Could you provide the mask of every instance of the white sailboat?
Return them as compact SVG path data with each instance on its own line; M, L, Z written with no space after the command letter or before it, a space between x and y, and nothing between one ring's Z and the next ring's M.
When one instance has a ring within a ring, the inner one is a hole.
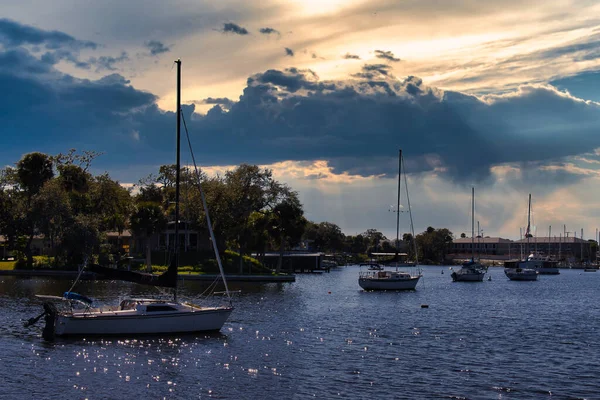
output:
M463 263L460 269L451 273L451 277L454 282L482 282L487 271L487 268L480 263L475 261L474 252L474 188L472 188L472 257L470 261Z
M179 224L176 222L174 253L168 271L159 276L150 274L145 274L91 265L91 270L111 277L150 285L174 288L174 297L172 301L133 298L124 300L116 307L92 308L92 300L70 291L61 296L38 296L46 301L44 305L44 313L37 317L29 320L25 325L31 325L44 315L46 323L43 334L45 339L52 339L56 336L85 335L133 335L183 333L220 330L231 313L233 308L218 249L213 245L229 304L223 306L205 307L177 301L177 283ZM177 60L177 143L175 221L179 221L180 151L181 97L181 61ZM202 199L212 243L216 243L204 195L200 187Z
M511 280L518 281L534 281L538 279L538 271L531 267L536 264L530 260L526 259L526 260L507 261L504 263L505 269L504 271L506 276ZM529 241L531 229L531 194L529 194L528 217L528 223L526 231L527 243L527 251L529 251Z
M365 290L414 290L418 282L422 275L419 271L416 275L406 271L400 271L399 267L401 263L398 246L399 246L399 225L400 203L403 158L402 157L402 150L399 150L399 157L398 195L396 222L396 251L395 256L396 270L364 271L360 271L358 283ZM407 204L409 209L409 213L411 221L411 230L413 237L413 243L415 242L414 237L414 231L410 206L410 201L408 197L408 190L406 190L407 194ZM417 257L416 246L415 248L415 257ZM406 176L405 178L405 187L406 185Z

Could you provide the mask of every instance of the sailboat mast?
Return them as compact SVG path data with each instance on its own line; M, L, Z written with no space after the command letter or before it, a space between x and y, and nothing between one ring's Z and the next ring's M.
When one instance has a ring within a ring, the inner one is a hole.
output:
M474 261L474 187L472 187L472 229L472 261Z
M477 229L478 247L477 245L478 253L478 259L482 258L481 257L481 240L482 232L480 228L480 224L478 220L477 223Z
M551 225L549 226L548 247L548 257L549 259L552 253L552 247L553 241L551 239Z
M175 231L173 259L172 262L175 266L175 274L177 274L179 263L179 220L180 182L180 153L181 119L181 60L179 59L174 62L177 64L177 80L176 113L176 166L175 199ZM175 286L174 296L174 300L177 301L177 290Z
M528 221L526 234L527 240L527 247L526 252L528 257L530 253L530 247L529 242L530 244L531 228L530 224L531 204L531 194L529 194L528 207Z
M583 263L583 228L581 228L581 237L580 235L581 243L581 251L580 249L581 255L581 259Z
M401 179L402 155L402 151L400 148L399 153L399 165L398 169L399 173L398 178L398 187L396 217L396 261L398 264L399 250L399 227L400 207L401 185Z

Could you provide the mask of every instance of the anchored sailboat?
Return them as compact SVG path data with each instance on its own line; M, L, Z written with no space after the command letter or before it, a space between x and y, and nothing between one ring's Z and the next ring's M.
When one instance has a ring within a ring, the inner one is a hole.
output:
M44 316L46 323L43 333L44 339L51 339L55 336L82 335L129 335L152 334L185 333L220 330L232 311L233 307L212 227L204 194L200 186L200 191L212 241L228 301L228 305L213 307L202 307L194 304L182 303L177 300L177 281L179 238L180 153L181 109L181 61L177 59L177 139L176 162L175 231L175 243L168 270L161 275L157 275L127 271L90 264L87 269L111 278L149 285L174 288L174 296L172 301L133 298L124 300L116 307L91 308L92 300L71 291L66 292L61 296L37 296L47 301L43 305L44 311L41 315L28 321L25 326L31 325ZM56 306L62 302L63 307Z
M461 268L457 271L453 271L451 275L453 282L482 282L486 272L487 272L487 268L483 266L480 262L475 262L474 247L474 188L472 188L472 239L471 243L472 253L472 257L470 261L463 263Z
M505 269L504 271L506 276L511 280L520 281L535 281L538 277L538 273L535 269L531 268L532 263L528 260L519 260L517 261L507 261L504 263ZM527 243L527 252L529 252L529 239L531 236L531 194L529 194L528 211L528 222L526 231Z
M359 283L360 287L366 290L414 290L421 276L420 270L416 275L408 272L397 270L400 264L399 243L399 221L400 201L402 174L402 164L403 166L402 150L399 150L399 157L398 195L396 223L396 251L395 255L396 271L385 270L377 271L370 271L360 272L359 277ZM407 192L407 201L411 222L411 229L414 243L414 231L412 221L412 216L410 208L410 201L408 198L408 189ZM417 254L415 246L415 258L418 258Z

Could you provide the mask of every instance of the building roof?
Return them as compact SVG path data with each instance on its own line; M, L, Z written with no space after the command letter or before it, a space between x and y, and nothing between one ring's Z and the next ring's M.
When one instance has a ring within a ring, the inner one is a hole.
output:
M579 244L580 243L589 243L588 240L574 237L532 237L528 239L527 238L516 240L515 243L527 243L529 239L529 244L538 243L568 243L570 244L575 243Z
M589 243L589 240L573 237L529 237L529 244L533 244L537 243L544 244L550 243L555 244L561 243L566 244L571 244L575 243L579 244L584 243ZM486 244L495 244L506 243L525 244L528 242L528 238L513 241L513 240L497 237L484 237L482 238L475 238L473 239L475 243ZM458 238L453 240L453 244L470 244L472 240L469 236L469 238Z
M468 238L458 238L453 240L454 245L455 244L469 244L473 241L472 240L476 243L487 244L511 243L512 241L513 240L497 237L487 237L477 238L471 239L470 237Z

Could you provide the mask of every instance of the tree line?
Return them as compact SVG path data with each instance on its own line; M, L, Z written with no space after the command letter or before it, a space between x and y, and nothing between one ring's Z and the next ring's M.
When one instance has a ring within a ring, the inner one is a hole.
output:
M35 235L43 235L49 243L53 256L53 265L57 267L74 267L93 257L103 262L113 250L106 243L106 233L115 231L121 233L127 229L147 243L146 254L150 252L149 239L154 235L165 230L168 222L174 220L176 165L162 165L157 172L139 180L135 190L125 188L106 173L94 176L90 172L91 163L102 154L88 151L80 153L73 149L66 153L53 156L38 152L26 154L13 166L0 170L0 235L4 236L8 247L14 251L21 263L31 268L34 262L32 244ZM406 233L400 242L391 241L375 228L354 236L345 235L336 224L329 222L318 223L307 220L297 193L288 186L273 179L272 171L254 165L243 164L220 175L210 177L201 171L196 175L195 171L185 168L180 169L180 220L185 220L189 227L208 239L207 225L199 190L200 184L205 194L219 251L231 249L239 253L239 272L244 272L243 256L276 251L282 253L304 243L310 243L308 250L334 253L365 254L372 252L393 252L398 248L408 249L409 258L415 258L413 240L417 243L418 259L441 263L452 242L452 233L445 229L436 230L431 227L414 238Z

